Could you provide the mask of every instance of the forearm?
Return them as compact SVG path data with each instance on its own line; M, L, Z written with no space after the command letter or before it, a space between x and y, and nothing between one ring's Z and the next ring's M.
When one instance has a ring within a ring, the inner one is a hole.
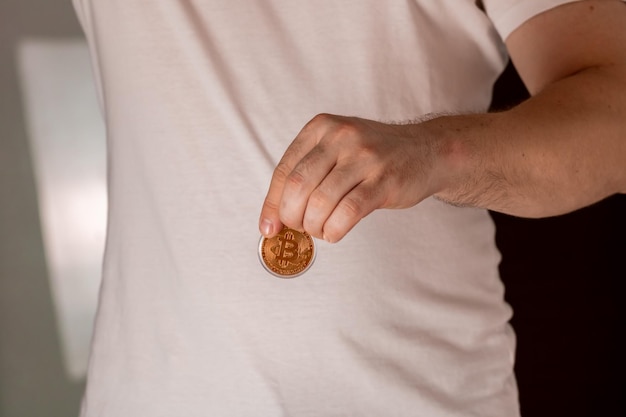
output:
M593 203L613 194L626 191L626 85L623 68L613 67L591 68L553 83L527 101L512 109L501 113L460 116L447 116L431 120L415 128L435 140L438 157L434 173L439 189L435 195L453 204L476 206L525 217L541 217L562 214Z

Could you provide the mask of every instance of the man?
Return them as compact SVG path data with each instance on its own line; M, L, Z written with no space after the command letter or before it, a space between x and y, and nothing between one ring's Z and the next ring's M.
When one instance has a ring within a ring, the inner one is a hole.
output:
M623 155L624 5L617 1L581 1L484 2L491 21L473 1L295 1L191 0L176 2L74 1L92 50L109 140L110 217L101 298L82 416L135 416L383 416L517 416L518 410L513 367L514 337L508 325L511 311L503 300L491 220L485 210L455 207L440 200L531 216L547 215L570 210L624 189ZM276 234L283 224L336 244L318 243L316 262L304 276L284 281L267 274L257 260L257 213L277 159L300 130L275 172L258 225L267 237ZM488 107L492 84L507 62L502 38L535 97L515 110L497 115L476 114ZM471 115L432 118L426 114L462 113ZM405 210L371 212L377 208L411 207ZM316 116L325 112L359 117ZM425 117L428 122L402 124Z

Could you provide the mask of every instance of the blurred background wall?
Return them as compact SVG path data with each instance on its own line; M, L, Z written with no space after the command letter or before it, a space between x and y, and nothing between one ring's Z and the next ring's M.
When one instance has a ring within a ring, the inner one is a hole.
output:
M0 0L0 417L65 417L77 415L84 386L84 378L78 373L69 372L58 321L58 309L54 302L43 242L31 145L27 134L29 130L23 91L24 86L18 63L20 46L26 38L47 41L74 41L82 39L82 33L74 15L71 0Z

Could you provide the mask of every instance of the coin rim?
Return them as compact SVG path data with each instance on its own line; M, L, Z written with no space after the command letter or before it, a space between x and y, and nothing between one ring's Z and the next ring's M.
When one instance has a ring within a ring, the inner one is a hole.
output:
M313 254L308 265L306 265L304 269L294 274L280 274L271 269L266 263L262 255L262 250L264 242L268 238L262 235L259 241L258 250L258 254L259 260L262 265L267 272L276 277L284 279L288 279L295 278L303 274L308 271L313 264L316 258L317 254L317 249L315 243L315 239L306 232L300 232L293 229L289 229L298 233L303 234L306 238L310 240L312 249L313 249Z

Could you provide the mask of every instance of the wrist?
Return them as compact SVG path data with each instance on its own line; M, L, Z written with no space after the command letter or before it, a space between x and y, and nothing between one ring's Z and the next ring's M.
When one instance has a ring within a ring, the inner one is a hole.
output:
M452 203L461 204L459 200L459 194L466 185L467 180L473 178L473 173L476 169L477 159L477 145L468 137L470 128L463 116L442 116L420 124L421 136L427 141L432 152L432 166L430 178L431 189L434 196Z

